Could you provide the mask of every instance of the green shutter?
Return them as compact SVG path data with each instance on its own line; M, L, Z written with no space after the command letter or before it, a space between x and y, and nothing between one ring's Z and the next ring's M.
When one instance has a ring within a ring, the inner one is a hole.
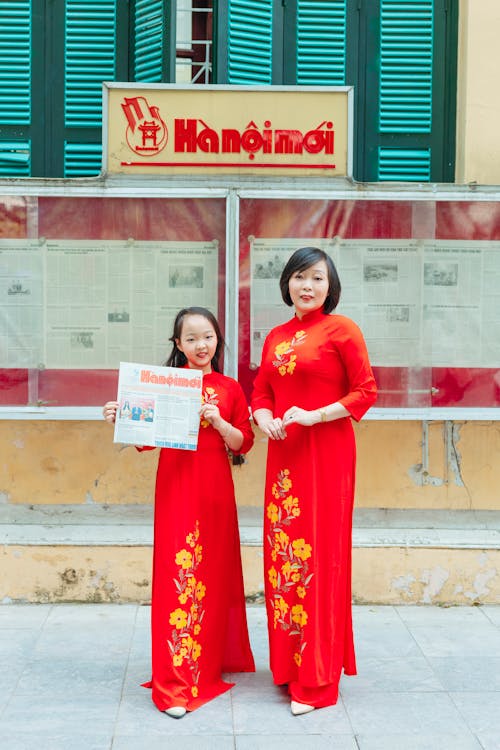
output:
M30 176L31 148L30 126L31 117L31 0L1 0L0 5L0 176Z
M378 174L378 179L383 181L388 180L411 181L429 181L431 164L430 157L430 149L395 149L379 147Z
M297 50L297 57L296 84L302 84L345 85L346 34L346 0L326 0L322 1L302 0L297 0L296 42Z
M434 28L433 0L381 0L380 11L380 55L378 127L381 134L431 134L432 128L433 66ZM429 181L431 177L431 148L410 148L405 143L405 147L395 148L379 145L377 180L418 181Z
M246 0L228 0L228 49L227 82L233 84L272 84L272 56L273 0L254 0L250 3Z
M66 141L64 151L64 177L94 176L100 172L102 160L102 145L99 143L67 143Z
M30 149L31 145L30 141L24 141L18 140L9 142L2 139L0 142L0 175L9 177L30 176Z
M136 0L135 7L135 44L134 81L151 82L162 82L165 17L164 19L163 0Z
M441 182L453 180L456 77L456 56L458 32L458 3L454 0L375 0L362 4L359 16L359 29L357 38L359 66L359 81L355 82L356 147L355 178L364 181L402 181Z
M64 109L66 126L77 127L100 127L102 106L102 82L106 80L115 80L116 18L116 0L85 1L66 0L65 9L65 98Z
M380 132L430 133L432 125L433 47L433 0L418 0L402 2L397 0L382 0L381 5L380 32L380 74L379 119Z
M0 124L29 125L31 120L31 99L30 95L31 81L31 0L17 0L10 2L3 0L0 4Z

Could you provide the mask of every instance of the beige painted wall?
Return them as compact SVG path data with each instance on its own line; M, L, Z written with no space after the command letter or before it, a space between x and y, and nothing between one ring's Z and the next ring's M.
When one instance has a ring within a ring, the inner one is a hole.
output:
M479 422L446 424L441 422L430 423L427 430L421 422L381 422L367 420L356 426L358 448L357 507L411 508L500 509L500 422ZM153 499L157 451L140 454L133 448L113 445L111 428L103 422L25 421L0 421L0 501L15 504L151 503ZM233 469L239 505L262 506L267 443L263 434L257 431L255 446L249 454L247 464Z
M0 601L58 602L65 601L96 602L149 602L151 595L151 547L11 546L4 545L0 550ZM490 550L383 547L379 548L354 548L353 553L353 599L354 603L471 605L477 603L497 604L500 600L500 550ZM246 596L256 601L263 601L262 547L242 547L242 555Z
M499 134L500 112L500 97L498 91L498 73L500 69L500 45L498 39L498 32L500 28L500 3L496 0L460 0L459 21L457 131L456 183L476 182L480 184L500 184L500 143Z

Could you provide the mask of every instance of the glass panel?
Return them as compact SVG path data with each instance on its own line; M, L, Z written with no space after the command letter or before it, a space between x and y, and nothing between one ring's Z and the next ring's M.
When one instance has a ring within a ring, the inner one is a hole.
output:
M445 407L500 407L500 204L482 202L387 201L369 200L333 201L289 200L242 200L240 212L240 342L239 369L242 385L250 392L265 334L272 326L289 318L292 311L281 302L278 282L282 266L294 249L305 244L318 245L330 253L337 265L343 288L338 311L357 321L363 331L379 386L378 407L406 408Z
M2 359L0 404L35 404L51 406L88 406L101 404L116 392L117 370L120 360L162 365L169 353L173 320L180 307L199 305L209 307L223 324L225 313L225 200L40 197L34 225L38 230L38 238L29 239L25 205L21 202L10 210L19 214L10 231L14 239L0 239L0 279L3 301L0 307L4 334L0 339Z
M420 357L421 285L421 233L434 232L434 203L415 212L412 202L300 200L242 200L240 210L240 328L239 377L248 394L259 363L262 344L269 328L290 318L293 311L282 302L278 282L284 263L296 248L306 245L319 246L331 256L337 266L342 286L342 295L337 311L358 323L365 337L379 387L378 407L427 407L431 405L432 367Z

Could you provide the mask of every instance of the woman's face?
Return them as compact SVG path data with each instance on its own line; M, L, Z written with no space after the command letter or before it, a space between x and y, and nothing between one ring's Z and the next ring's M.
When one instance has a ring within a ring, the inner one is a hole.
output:
M205 374L212 371L211 362L217 347L217 336L214 328L210 321L202 315L195 315L186 315L183 320L180 338L175 340L177 347L186 357L188 366L193 369L201 370Z
M304 315L322 308L328 294L329 288L328 270L325 260L319 260L304 270L295 272L290 278L289 283L289 293L299 320Z

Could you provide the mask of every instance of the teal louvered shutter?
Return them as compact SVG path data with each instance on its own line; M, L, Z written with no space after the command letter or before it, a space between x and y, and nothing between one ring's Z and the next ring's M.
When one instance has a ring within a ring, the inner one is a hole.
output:
M233 84L272 84L273 78L273 0L254 0L250 3L246 0L229 0L227 8L227 82Z
M66 0L65 6L64 61L64 120L65 136L64 143L64 176L94 175L100 172L101 153L102 81L116 80L116 28L117 24L116 11L116 0ZM92 144L93 148L89 148L90 129L99 134L98 142ZM88 130L81 140L75 131Z
M401 133L408 134L422 133L430 136L432 129L433 61L433 0L423 0L403 3L397 0L381 0L380 31L379 133L391 134ZM392 148L379 145L378 180L389 180L430 181L431 148Z
M32 73L31 58L31 0L3 0L0 4L0 176L29 176L31 161L31 77Z
M162 82L164 66L163 62L164 52L165 25L167 20L165 17L163 0L136 0L134 11L134 26L135 30L134 41L134 80L144 82Z
M446 0L380 0L379 12L374 15L373 6L367 9L368 19L365 27L378 34L378 39L369 39L365 95L366 103L366 160L360 178L373 181L445 181L453 178L447 135L451 127L449 116L450 101L445 88L453 83L443 72L450 67L450 30L454 22Z
M297 0L296 17L296 72L295 83L305 85L344 85L346 68L346 0Z

